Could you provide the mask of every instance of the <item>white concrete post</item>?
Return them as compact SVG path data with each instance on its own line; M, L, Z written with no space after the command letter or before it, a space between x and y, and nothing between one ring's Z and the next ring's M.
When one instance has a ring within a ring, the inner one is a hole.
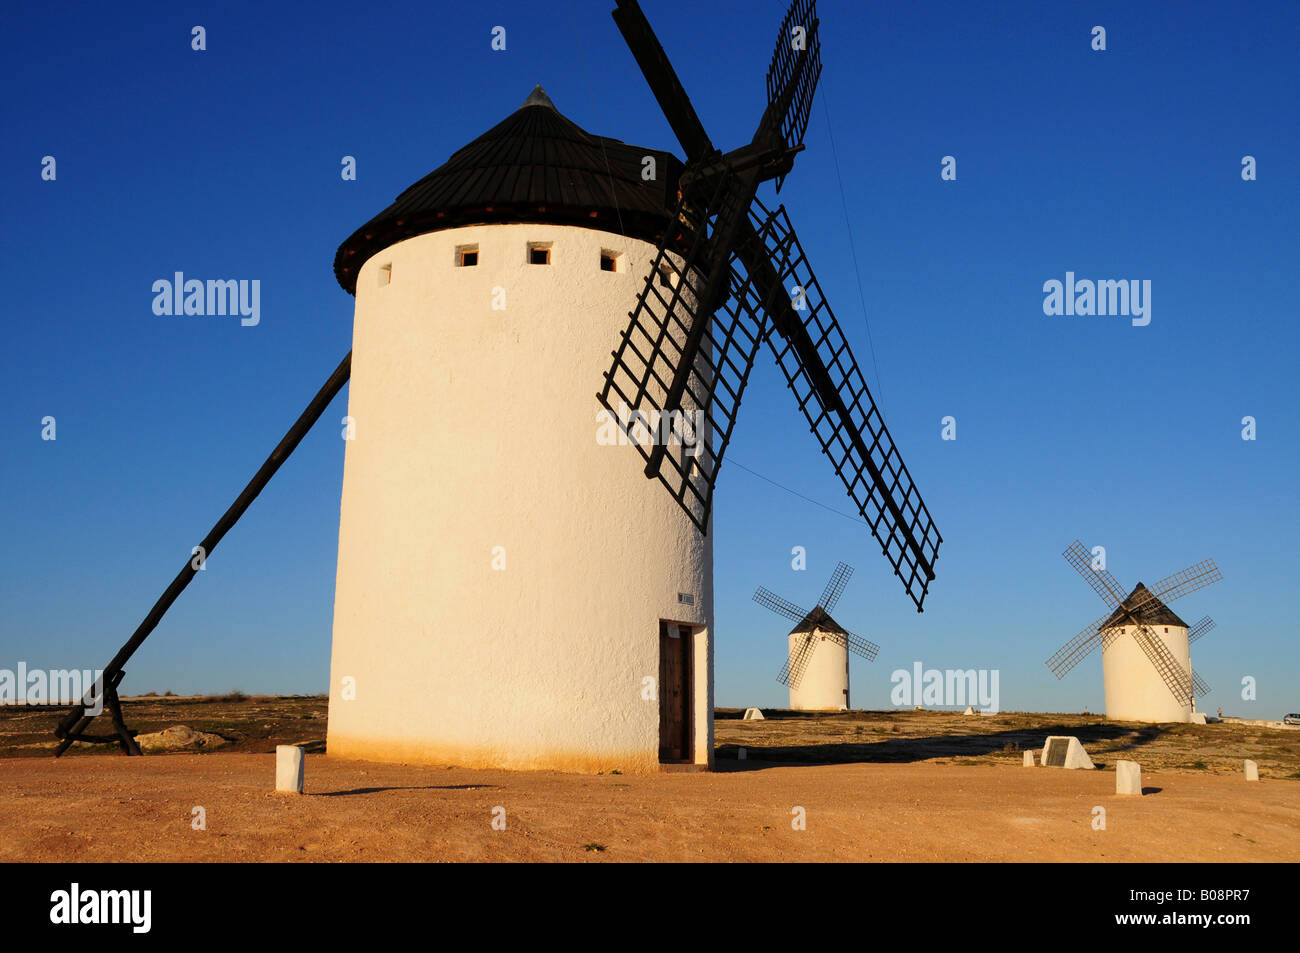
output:
M1121 759L1116 761L1116 793L1120 795L1134 795L1141 796L1142 792L1141 767L1139 763Z
M301 747L288 745L278 745L276 749L276 791L280 792L301 794L303 789L305 754Z

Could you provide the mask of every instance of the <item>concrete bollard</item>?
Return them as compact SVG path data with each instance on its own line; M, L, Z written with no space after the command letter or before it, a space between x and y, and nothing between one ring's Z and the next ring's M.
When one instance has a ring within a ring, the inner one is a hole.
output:
M1028 767L1032 767L1036 766L1035 755L1033 751L1025 751L1023 754L1023 766Z
M278 745L276 749L276 792L301 794L303 790L305 753L300 746Z
M1252 760L1244 760L1245 779L1248 781L1259 781L1258 767L1256 762Z
M1138 762L1120 759L1116 761L1116 793L1120 795L1134 795L1141 796L1142 790L1141 768Z

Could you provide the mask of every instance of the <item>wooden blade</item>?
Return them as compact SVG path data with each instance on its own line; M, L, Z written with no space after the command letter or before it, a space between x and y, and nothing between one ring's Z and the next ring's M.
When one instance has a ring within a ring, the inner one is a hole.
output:
M1211 688L1193 668L1191 675L1194 693L1195 697L1202 698L1211 692Z
M1058 649L1045 663L1058 679L1062 678L1097 647L1104 644L1103 639L1099 634L1110 614L1108 613L1091 623Z
M1123 602L1127 593L1107 570L1094 568L1092 554L1077 538L1063 554L1066 559L1113 610Z
M761 339L766 333L766 318L751 281L729 258L726 243L735 241L736 221L745 217L752 179L738 185L726 175L716 182L708 205L684 196L675 215L682 232L665 236L615 352L598 399L641 453L647 477L659 479L701 532L707 534L713 492ZM682 240L690 242L685 257L678 252ZM673 437L674 428L684 436Z
M1192 703L1192 679L1170 652L1161 638L1145 625L1137 625L1133 634L1138 645L1161 677L1175 699L1181 703Z
M777 595L764 587L759 587L754 594L753 600L766 608L795 622L801 622L809 613Z
M821 596L818 601L818 605L829 614L839 600L843 591L854 572L854 568L846 563L839 562Z
M810 634L806 634L801 644L797 644L776 678L781 683L797 689L800 684L808 663L815 649L817 640Z
M1222 580L1223 576L1213 559L1207 559L1162 580L1149 588L1153 596L1158 598L1166 604L1187 594ZM1134 606L1134 611L1139 610L1141 606Z
M818 442L919 612L922 608L942 539L897 449L846 340L824 297L783 207L770 214L756 200L754 213L766 215L762 228L766 249L761 260L751 260L749 245L738 249L767 307L774 331L766 339Z
M845 632L844 637L844 643L849 651L869 661L874 661L880 649L877 644L853 633Z
M768 105L755 138L759 142L779 135L786 149L795 149L802 145L821 68L819 34L815 0L794 0L782 22L767 76ZM784 179L782 174L775 182L778 192Z
M688 160L699 159L711 153L714 149L682 85L663 48L636 0L617 0L618 5L612 15L660 107L686 153Z
M1209 616L1204 616L1194 624L1189 630L1189 645L1194 643L1214 628L1216 625L1215 621Z

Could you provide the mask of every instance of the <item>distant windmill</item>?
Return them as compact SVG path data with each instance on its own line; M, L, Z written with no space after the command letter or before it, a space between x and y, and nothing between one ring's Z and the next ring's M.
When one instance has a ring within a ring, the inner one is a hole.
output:
M848 658L850 651L870 661L876 657L879 646L842 628L830 615L854 571L852 567L840 561L814 609L806 611L760 586L754 594L754 601L796 623L788 638L788 656L777 677L778 681L790 687L790 707L795 710L848 709L850 704Z
M1060 679L1101 644L1107 717L1118 720L1154 722L1190 722L1196 696L1205 696L1211 689L1191 667L1189 646L1215 626L1207 615L1190 628L1166 604L1224 578L1212 559L1200 562L1147 588L1141 582L1126 596L1126 591L1104 567L1099 567L1083 544L1076 539L1063 554L1112 610L1085 628L1046 661L1048 668Z

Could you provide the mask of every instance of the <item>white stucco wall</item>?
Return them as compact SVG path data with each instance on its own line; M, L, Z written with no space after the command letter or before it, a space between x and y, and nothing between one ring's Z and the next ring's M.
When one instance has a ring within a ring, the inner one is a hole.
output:
M655 252L649 243L595 230L553 224L461 227L404 240L367 261L358 278L349 406L357 434L346 446L332 652L328 752L336 756L529 769L658 771L659 708L642 681L658 675L660 618L705 627L694 639L694 761L711 764L713 733L712 548L658 482L646 479L635 447L597 445L597 391ZM527 264L529 242L551 242L551 265ZM478 244L479 265L456 267L456 249ZM599 270L601 249L619 252L617 272ZM505 570L493 569L495 547L504 547ZM344 678L354 679L356 700L343 698ZM495 289L504 290L505 310L492 310ZM694 594L694 606L679 603L678 593ZM383 267L391 266L391 281L380 284Z
M797 688L790 688L790 708L796 710L840 710L849 708L849 680L847 647L835 639L825 636L819 629L813 633L816 641ZM791 656L804 644L805 633L791 633L787 642Z
M1126 626L1103 652L1104 691L1107 717L1116 720L1161 723L1189 721L1193 707L1186 703L1179 703L1134 638L1135 627ZM1187 627L1161 625L1149 627L1165 644L1174 658L1190 673L1191 667Z

